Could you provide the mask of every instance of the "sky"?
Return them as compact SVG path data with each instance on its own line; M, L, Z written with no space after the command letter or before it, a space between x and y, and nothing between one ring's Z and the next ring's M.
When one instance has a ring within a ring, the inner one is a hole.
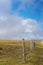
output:
M22 38L30 40L43 40L43 0L0 0L0 40L21 40Z

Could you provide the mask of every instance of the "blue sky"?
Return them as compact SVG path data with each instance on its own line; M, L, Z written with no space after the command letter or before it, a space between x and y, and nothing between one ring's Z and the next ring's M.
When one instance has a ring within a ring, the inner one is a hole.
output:
M20 16L22 16L26 18L32 18L40 21L39 18L40 20L43 16L43 0L32 0L34 1L30 0L20 0L22 1L19 0L15 1L13 0L12 3L12 10L13 12L16 11L18 12Z
M0 0L0 39L14 39L12 40L17 39L21 39L23 38L28 39L39 39L43 40L43 0Z

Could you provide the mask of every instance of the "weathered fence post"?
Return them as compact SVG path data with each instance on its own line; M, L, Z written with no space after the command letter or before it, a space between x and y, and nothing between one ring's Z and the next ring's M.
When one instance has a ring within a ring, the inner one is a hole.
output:
M30 46L30 50L32 53L32 51L35 47L35 42L32 42L31 40Z
M25 45L25 41L26 40L22 39L23 49L23 55L24 63L26 63L26 52Z
M32 40L30 43L30 52L32 52L33 46Z

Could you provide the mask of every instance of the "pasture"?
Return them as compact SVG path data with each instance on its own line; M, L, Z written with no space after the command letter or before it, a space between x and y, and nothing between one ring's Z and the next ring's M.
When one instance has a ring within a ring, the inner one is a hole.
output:
M22 41L18 40L13 41L15 40L0 40L0 65L43 65L43 43L39 42L41 41L36 41L35 45L36 45L34 49L33 49L31 53L30 51L30 47L29 44L30 46L30 41L25 41L26 55L26 63L23 62L23 52L22 45Z

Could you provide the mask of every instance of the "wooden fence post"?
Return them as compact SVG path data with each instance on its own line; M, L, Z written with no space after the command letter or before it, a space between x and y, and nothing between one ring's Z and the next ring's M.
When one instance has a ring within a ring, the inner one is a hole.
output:
M32 42L31 40L30 46L30 50L32 53L32 51L35 47L35 42Z
M30 52L32 52L33 44L31 40L30 45Z
M26 40L22 39L23 49L23 55L24 63L26 63L26 52L25 45L25 41Z

